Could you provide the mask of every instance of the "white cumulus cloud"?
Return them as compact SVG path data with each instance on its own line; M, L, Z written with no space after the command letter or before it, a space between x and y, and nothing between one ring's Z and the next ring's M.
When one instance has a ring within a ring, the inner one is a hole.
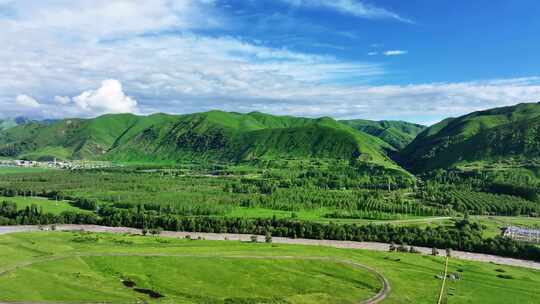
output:
M133 113L138 112L137 105L138 105L136 100L126 95L123 90L122 85L118 80L113 79L109 79L102 82L101 87L95 90L88 90L73 98L75 105L85 112L89 112L93 114L118 113Z
M18 95L16 98L16 104L22 107L31 108L36 108L40 107L40 105L38 101L32 97L22 94L24 95Z
M382 53L386 56L393 56L404 55L408 53L408 51L404 50L389 50Z
M65 105L70 103L71 102L71 98L67 96L55 96L54 99L54 101L62 105Z

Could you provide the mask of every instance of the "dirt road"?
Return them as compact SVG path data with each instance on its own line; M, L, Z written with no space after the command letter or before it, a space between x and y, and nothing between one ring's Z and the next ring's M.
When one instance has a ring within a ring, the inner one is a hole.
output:
M273 237L273 243L321 246L326 246L338 248L357 249L381 251L389 251L389 244L372 242L335 241L331 240L296 239L279 237ZM458 251L452 251L452 257L465 260L485 262L522 267L540 270L540 263L526 260L522 260L491 255ZM194 239L199 238L209 240L250 241L252 235L240 234L226 234L165 231L160 235L164 237L183 238L189 236ZM83 230L93 232L125 233L140 234L140 229L121 227L110 227L90 225L57 225L56 230ZM0 235L10 233L30 231L39 231L39 226L0 226ZM414 247L423 254L431 254L432 249L424 247ZM441 256L445 256L446 252L443 249L439 250ZM258 236L260 241L264 241L264 236Z

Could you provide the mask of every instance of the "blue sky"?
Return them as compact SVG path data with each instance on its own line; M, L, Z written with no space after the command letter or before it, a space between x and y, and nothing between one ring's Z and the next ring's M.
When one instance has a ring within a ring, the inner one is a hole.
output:
M215 109L244 112L257 110L271 113L342 118L398 119L430 124L444 118L486 108L540 100L540 42L540 2L529 0L516 2L499 0L456 1L281 0L95 0L67 1L0 0L0 63L0 116L63 117L90 117L106 113L131 112L144 115L155 112L185 113Z

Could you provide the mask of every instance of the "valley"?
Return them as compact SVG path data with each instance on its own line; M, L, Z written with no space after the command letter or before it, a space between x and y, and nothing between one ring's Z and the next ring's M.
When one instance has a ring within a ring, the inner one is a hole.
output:
M215 0L0 0L0 304L540 304L540 59L540 1Z
M29 164L87 164L75 166L0 166L0 226L33 225L31 231L5 235L0 245L9 248L5 254L29 267L0 274L0 286L10 291L0 301L64 302L73 303L78 299L116 303L141 300L160 303L325 303L338 298L340 303L353 303L376 296L381 283L374 274L349 265L358 262L384 277L391 287L382 303L435 303L443 258L449 249L450 266L460 279L450 280L442 295L445 303L461 303L461 299L482 296L482 303L500 303L502 286L514 288L535 282L538 270L502 266L507 259L514 266L536 265L540 260L540 245L501 236L504 228L515 226L533 230L540 228L539 170L531 141L537 141L536 135L514 136L513 151L488 149L490 157L481 157L477 148L473 158L461 145L501 129L500 125L528 122L540 112L538 103L476 113L429 127L401 122L339 121L328 118L315 119L252 113L244 114L215 111L185 115L107 115L92 119L71 119L49 122L29 121L0 131L0 152L6 165L18 158ZM334 241L373 245L380 253L360 250L302 247L311 243L333 246ZM33 292L14 287L19 280L28 280L31 275L36 280L53 280L41 290ZM194 269L173 275L188 263L205 273L212 269L224 274L223 281L199 276ZM215 235L222 240L241 235L242 243L209 243L201 239ZM94 232L61 232L63 225L104 228ZM110 235L107 229L134 229L146 236ZM244 282L235 288L212 292L216 286L225 286L227 279ZM521 289L522 303L532 303L538 295ZM411 293L405 281L411 284L429 284L420 292ZM254 294L242 292L256 286L272 286ZM420 270L420 263L426 268L416 283L410 281ZM250 235L257 235L261 244L250 244ZM400 260L408 263L399 262L400 275L390 266ZM54 285L65 286L63 292L51 291ZM162 238L160 234L185 238L181 240ZM484 261L499 264L492 271ZM121 286L128 279L138 287ZM439 153L448 153L460 161L451 160ZM68 284L64 277L81 282ZM85 286L84 280L93 280L93 285ZM233 256L245 256L236 263ZM201 250L195 259L192 250ZM26 256L25 249L37 254ZM265 271L267 278L255 275ZM128 255L128 244L135 247ZM298 256L293 262L285 257ZM170 287L179 283L183 289ZM314 278L326 280L323 285ZM468 274L466 269L479 269Z

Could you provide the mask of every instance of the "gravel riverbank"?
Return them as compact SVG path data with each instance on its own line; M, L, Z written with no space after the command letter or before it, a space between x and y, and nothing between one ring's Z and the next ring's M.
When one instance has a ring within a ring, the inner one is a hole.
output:
M289 244L319 246L326 246L338 248L357 249L381 251L388 251L390 244L370 242L339 241L327 240L297 239L278 237L273 237L273 243L282 244ZM458 259L485 262L522 267L540 270L540 263L532 261L509 258L485 254L458 251L452 250L452 257ZM164 237L183 238L189 236L195 239L200 237L206 240L251 241L251 235L244 234L214 233L180 232L165 231L160 234ZM122 233L141 234L141 229L122 227L112 227L89 225L56 225L56 229L60 231L79 230L94 232ZM40 226L0 226L0 235L4 234L20 232L40 231ZM432 249L424 247L414 247L423 254L431 254ZM445 256L445 250L439 250L441 256ZM264 236L259 236L259 241L264 241Z

